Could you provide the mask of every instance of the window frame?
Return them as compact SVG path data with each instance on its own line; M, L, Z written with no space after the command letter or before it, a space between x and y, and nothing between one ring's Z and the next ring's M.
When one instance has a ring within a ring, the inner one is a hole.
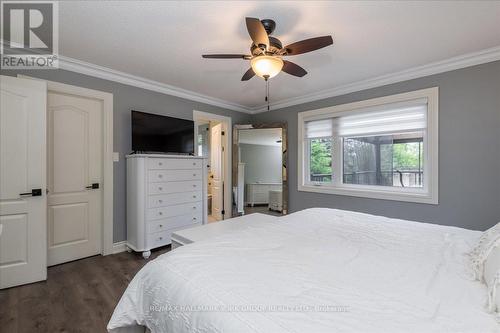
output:
M409 202L431 204L439 204L438 195L439 174L438 163L438 107L439 87L433 87L414 91L329 107L301 112L298 113L298 158L297 162L298 172L298 191L341 195ZM317 120L332 117L338 117L354 113L363 108L382 106L388 104L409 101L423 98L427 98L427 127L424 133L423 143L424 151L424 164L423 168L424 184L422 188L408 187L397 187L373 185L343 184L343 140L333 138L332 151L332 182L313 182L309 180L309 166L310 160L308 139L304 138L306 121Z

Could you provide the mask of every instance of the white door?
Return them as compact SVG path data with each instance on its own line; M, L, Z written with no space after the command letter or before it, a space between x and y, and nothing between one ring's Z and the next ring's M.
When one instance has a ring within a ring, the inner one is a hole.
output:
M0 137L0 289L47 279L46 240L46 112L47 89L45 82L1 76Z
M54 265L102 253L102 169L103 141L103 101L95 99L53 91L48 91L48 142L48 174L48 266Z
M211 152L210 157L211 161L210 165L211 171L210 181L211 185L212 203L212 215L215 219L220 220L223 218L222 209L223 211L223 164L222 157L223 159L222 136L222 125L220 123L211 127L211 144L210 142Z

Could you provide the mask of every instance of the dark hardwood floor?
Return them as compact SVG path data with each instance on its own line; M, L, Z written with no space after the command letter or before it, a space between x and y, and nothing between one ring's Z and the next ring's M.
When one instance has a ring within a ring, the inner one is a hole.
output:
M138 270L147 263L140 254L123 252L118 254L106 256L96 256L59 265L48 268L48 277L47 281L6 289L0 291L0 333L7 333L24 332L28 333L41 332L88 332L97 333L106 332L106 326L116 305L127 286ZM152 252L149 261L170 250L169 246Z

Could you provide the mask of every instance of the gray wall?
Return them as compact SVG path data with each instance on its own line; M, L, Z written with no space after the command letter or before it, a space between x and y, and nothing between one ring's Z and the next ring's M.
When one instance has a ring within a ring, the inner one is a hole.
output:
M133 109L191 119L193 109L231 116L234 123L288 121L289 149L289 206L291 212L310 207L328 207L352 210L393 217L483 230L500 221L500 61L399 83L268 112L252 116L208 105L63 70L15 71L1 71L1 75L12 75L23 74L74 85L114 93L114 151L120 152L120 162L114 164L114 241L124 240L126 236L125 193L125 164L124 155L130 152L131 141L130 132L130 110ZM434 86L440 87L440 146L439 205L429 205L303 192L297 192L297 112L420 89Z
M114 219L113 238L115 242L125 240L126 236L126 170L125 155L131 152L131 134L130 113L131 109L188 119L192 119L193 110L203 111L232 117L233 124L248 123L250 118L247 114L236 112L205 104L134 87L92 77L64 70L38 70L22 71L2 70L0 74L13 76L21 74L78 86L112 93L114 97L114 151L120 153L120 161L114 163Z
M281 183L281 159L282 157L281 146L258 145L252 144L247 144L239 143L240 151L240 159L242 163L245 163L245 183L253 183L257 182L264 183Z
M392 217L461 227L480 230L485 230L500 221L500 61L490 63L403 82L268 112L252 116L254 122L288 121L289 142L289 206L291 212L312 207L327 207L351 210ZM303 111L421 89L439 86L439 205L420 204L304 192L297 191L297 112Z

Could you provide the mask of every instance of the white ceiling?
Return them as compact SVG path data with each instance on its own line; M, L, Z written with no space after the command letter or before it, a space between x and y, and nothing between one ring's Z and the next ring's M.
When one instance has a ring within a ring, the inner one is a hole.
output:
M246 16L275 19L277 26L274 35L286 44L310 37L333 34L334 45L311 53L287 58L305 68L310 73L301 79L282 73L270 81L271 102L287 101L330 89L466 54L500 46L500 1L494 1L431 1L326 1L322 2L304 1L268 2L254 1L198 1L66 1L60 3L59 28L59 53L65 56L159 82L224 101L243 109L259 108L264 105L264 81L255 77L246 83L240 81L250 62L242 60L210 60L201 58L202 53L248 53L250 42L244 22Z
M281 146L281 142L276 142L281 139L281 128L271 128L269 129L256 129L240 130L238 134L239 143L260 145L277 146Z

